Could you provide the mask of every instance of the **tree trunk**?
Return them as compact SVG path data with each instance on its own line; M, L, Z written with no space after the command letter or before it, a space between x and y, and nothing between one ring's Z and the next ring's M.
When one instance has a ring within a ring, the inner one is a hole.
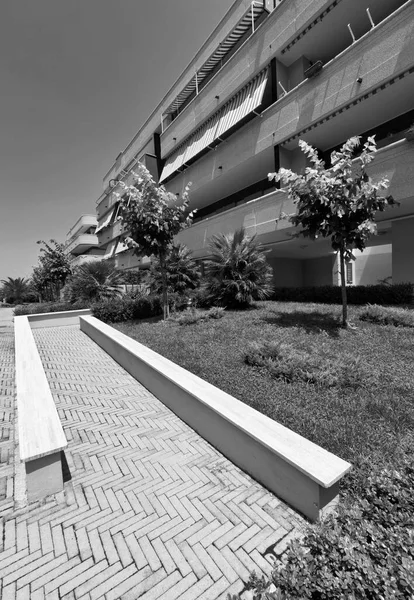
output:
M168 290L167 273L166 257L164 253L160 253L159 258L161 274L162 282L163 311L163 316L164 320L169 318Z
M341 284L342 306L342 327L347 329L348 324L347 295L346 288L345 269L345 265L344 248L345 247L341 246L340 251L340 268Z

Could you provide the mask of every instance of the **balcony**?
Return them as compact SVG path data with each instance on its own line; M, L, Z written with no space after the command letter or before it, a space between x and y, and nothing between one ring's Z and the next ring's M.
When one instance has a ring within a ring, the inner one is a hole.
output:
M284 191L277 190L262 197L205 219L180 233L178 239L193 251L195 258L206 258L209 252L208 243L212 235L232 232L243 226L250 236L256 235L259 242L272 250L272 255L296 258L308 258L322 256L331 253L329 241L324 240L313 243L308 241L304 242L304 238L292 238L293 228L287 220L276 221L282 213L290 214L294 212L294 205ZM390 180L390 186L387 192L400 202L400 206L378 214L377 219L380 229L385 227L390 220L414 214L414 148L414 142L401 140L378 151L375 160L369 165L368 172L374 180L384 176Z
M97 237L99 237L99 246L105 245L114 238L119 237L122 233L122 221L115 221L115 222L101 231L99 233Z
M69 231L67 235L67 239L69 240L75 236L85 232L91 227L97 226L97 219L95 215L87 214L81 216L72 227Z
M166 187L174 193L181 193L187 182L192 182L191 195L193 205L197 208L218 200L227 194L218 195L230 180L238 180L231 172L247 173L254 160L260 165L273 146L282 144L286 150L295 150L299 136L324 151L352 136L367 130L396 116L412 109L412 90L414 86L414 3L408 3L398 10L325 66L318 78L303 82L263 112L261 118L257 117L230 137L214 151L208 153L170 181ZM256 179L242 182L247 186Z
M282 61L282 65L289 66L303 55L312 60L322 59L326 63L352 45L352 39L346 25L352 13L352 24L358 40L371 27L363 4L358 0L349 0L336 6L318 23L296 41L295 36L308 21L327 8L327 3L314 1L303 10L303 1L296 0L282 3L264 22L260 27L237 51L233 56L165 130L161 136L162 157L167 156L197 127L206 120L219 108L241 87L275 57ZM401 0L378 1L372 11L377 24L400 6ZM291 44L286 51L285 43L291 38Z
M82 234L77 237L65 247L66 253L76 255L83 254L93 247L98 247L99 243L98 236L93 234Z

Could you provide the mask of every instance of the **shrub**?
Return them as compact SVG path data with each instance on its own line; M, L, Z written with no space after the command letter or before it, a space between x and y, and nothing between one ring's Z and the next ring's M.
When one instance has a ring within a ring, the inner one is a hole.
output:
M92 305L92 314L97 318L105 322L121 322L134 319L141 319L153 317L162 314L162 301L159 295L143 295L138 297L126 296L119 298L101 301Z
M212 236L209 245L211 257L206 263L206 289L212 300L216 304L229 307L242 308L250 306L254 300L263 300L269 297L273 291L273 270L266 260L265 253L261 249L255 237L249 238L243 227L232 234L221 234Z
M192 324L209 319L219 319L223 317L225 309L222 307L213 307L208 310L204 311L194 309L187 311L182 312L179 316L171 319L176 322L180 325L188 325Z
M250 587L254 590L255 598L266 598L265 591L275 591L274 598L289 599L331 600L349 598L356 600L395 599L412 599L414 592L414 498L412 491L414 484L414 469L410 455L401 458L397 469L379 469L367 477L362 497L340 507L337 514L316 525L309 526L302 540L291 542L283 562L276 565L269 579L251 576Z
M86 302L80 302L82 301L71 304L63 302L61 303L55 303L35 304L20 306L16 306L14 310L14 316L38 314L53 312L69 311L89 308L89 304Z
M369 377L363 366L360 358L345 353L339 358L330 356L328 349L321 343L305 350L289 343L268 341L262 343L252 343L248 348L245 358L245 362L253 366L264 368L275 378L290 383L301 381L326 387L338 386L355 388L368 381Z
M178 244L173 246L167 258L166 267L167 284L169 293L175 293L180 295L185 294L187 290L191 290L195 289L199 286L200 276L199 268L192 256L192 252L183 244ZM159 294L162 294L162 280L160 262L158 258L154 258L148 274L148 281L152 291Z
M194 290L189 294L189 298L190 298L192 302L192 306L196 308L210 308L212 303L212 299L210 295L205 287L201 287L198 289Z
M414 285L410 283L388 285L384 284L363 286L351 286L347 287L348 303L350 304L363 305L369 303L375 304L394 305L409 304L413 302ZM317 287L281 288L276 288L272 297L273 300L280 301L311 302L330 304L342 304L341 289L339 286L315 286Z
M67 302L74 302L78 299L91 302L96 301L114 298L121 295L120 281L123 276L121 272L116 270L111 264L106 261L95 260L84 264L76 268L71 276L67 281L62 291L63 297Z
M369 305L359 316L360 320L382 325L392 325L398 327L414 327L414 311L400 308L388 307L384 307L376 305Z

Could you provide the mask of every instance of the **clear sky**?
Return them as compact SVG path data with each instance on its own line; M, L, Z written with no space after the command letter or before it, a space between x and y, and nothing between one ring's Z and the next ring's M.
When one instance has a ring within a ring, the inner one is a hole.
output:
M95 213L95 202L102 190L102 179L118 154L128 143L235 0L0 0L0 278L29 276L37 260L39 247L35 242L40 239L64 241L67 232L81 214Z

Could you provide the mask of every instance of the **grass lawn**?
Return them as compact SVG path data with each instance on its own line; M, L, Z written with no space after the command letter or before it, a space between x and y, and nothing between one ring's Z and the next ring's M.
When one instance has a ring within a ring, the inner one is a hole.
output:
M356 490L359 475L374 464L393 463L401 445L408 446L413 434L414 424L414 371L413 367L414 347L414 329L377 325L357 320L364 307L350 307L350 319L358 327L354 330L343 331L339 326L341 306L274 302L260 302L250 311L226 311L223 319L202 321L195 324L182 326L174 322L131 322L113 325L119 330L175 362L261 412L354 464L356 470L344 483ZM298 349L299 353L295 360L308 356L341 371L343 363L351 372L351 383L340 380L331 385L324 382L310 383L304 380L279 379L265 367L252 366L246 363L246 356L252 343L282 342L283 347Z

